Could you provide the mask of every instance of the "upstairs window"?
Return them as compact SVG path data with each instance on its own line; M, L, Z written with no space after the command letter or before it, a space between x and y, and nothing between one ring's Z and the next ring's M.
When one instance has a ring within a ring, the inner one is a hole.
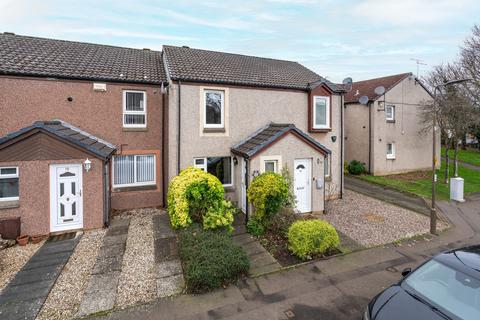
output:
M325 96L313 96L313 129L330 129L330 102L329 97Z
M395 159L395 144L393 143L387 143L387 151L386 158L389 159Z
M113 187L128 187L137 186L156 185L155 155L151 154L147 154L143 155L119 155L113 157Z
M386 119L388 121L395 121L395 106L393 105L387 105L385 109Z
M128 128L146 128L147 119L146 112L146 93L143 91L135 91L129 90L123 92L123 127Z
M206 157L204 158L194 158L194 167L201 169L217 177L224 186L233 186L233 172L232 157Z
M224 128L224 111L225 107L224 104L225 96L225 92L220 90L204 90L204 128Z
M19 200L19 182L18 167L2 167L0 170L0 201L10 201Z

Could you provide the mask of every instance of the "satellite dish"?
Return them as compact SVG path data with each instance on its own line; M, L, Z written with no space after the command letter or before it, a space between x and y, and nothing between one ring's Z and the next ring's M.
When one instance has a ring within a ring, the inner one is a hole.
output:
M354 82L353 81L351 77L348 77L346 78L341 82L345 85L350 85Z
M383 95L385 92L385 87L381 86L377 86L379 87L376 87L374 91L375 93L375 94L379 95Z
M361 96L359 99L360 104L365 105L367 105L369 100L368 96Z

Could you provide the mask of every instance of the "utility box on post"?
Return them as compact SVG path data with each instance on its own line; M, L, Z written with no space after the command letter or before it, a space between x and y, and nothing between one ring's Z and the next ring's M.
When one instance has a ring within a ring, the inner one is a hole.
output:
M451 178L450 181L450 199L455 201L464 202L464 179L459 177L455 177L457 178Z

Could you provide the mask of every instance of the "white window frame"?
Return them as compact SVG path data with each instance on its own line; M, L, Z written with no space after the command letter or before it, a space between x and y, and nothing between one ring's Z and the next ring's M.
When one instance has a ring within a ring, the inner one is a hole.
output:
M196 168L203 170L204 172L208 172L207 164L208 160L208 158L216 158L214 157L195 157L193 160L193 166ZM231 156L220 156L218 157L225 158L230 158L231 164L231 183L229 184L222 184L222 186L227 187L232 187L234 184L234 170L233 157ZM202 165L196 164L196 160L203 160L203 164Z
M391 142L393 143L387 143L387 150L386 159L392 160L395 159L395 143ZM391 145L392 149L391 148L392 152L392 153L389 154L388 151L388 145Z
M19 179L19 168L15 166L10 166L6 167L0 167L0 169L17 169L15 174L1 174L1 170L0 171L0 180L3 179L15 178ZM0 201L14 201L19 200L19 196L15 197L8 197L0 198Z
M395 105L386 105L385 110L385 114L387 122L388 121L394 121L395 119ZM387 109L388 109L391 108L392 112L392 116L390 117L388 117Z
M324 175L327 179L328 178L331 176L331 158L329 154L328 153L325 157L324 164Z
M123 110L122 119L123 127L126 128L146 128L147 126L147 95L145 91L135 90L123 90ZM144 109L143 111L136 111L126 110L126 104L127 98L126 100L127 93L143 93ZM125 121L125 115L144 115L145 117L145 123L143 124L126 124Z
M261 156L260 159L260 173L262 173L266 172L266 165L265 167L266 162L268 162L275 161L276 163L275 171L274 172L279 174L281 172L282 168L282 157L279 155L273 155L271 156Z
M313 125L313 129L331 129L330 118L330 97L328 96L313 96L313 106L312 104L313 110L313 119L312 117ZM326 103L326 123L327 124L323 125L316 124L316 100L319 99L325 99Z
M140 186L145 186L156 185L157 183L156 169L157 163L156 155L154 154L119 154L117 155L112 157L112 184L113 188L133 187ZM154 164L154 180L152 181L141 182L137 182L125 184L115 184L115 158L118 156L134 156L134 181L138 180L137 179L137 157L142 156L153 156L154 160L153 162Z
M203 124L204 128L209 128L220 129L225 127L225 91L223 90L211 89L204 89L203 92ZM221 123L219 124L207 124L207 119L206 100L206 96L208 92L213 93L220 93L221 95Z

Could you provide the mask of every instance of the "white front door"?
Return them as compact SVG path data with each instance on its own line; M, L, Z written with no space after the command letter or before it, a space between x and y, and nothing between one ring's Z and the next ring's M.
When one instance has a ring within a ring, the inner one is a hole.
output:
M51 232L55 232L67 230L78 229L83 227L83 212L82 189L82 164L63 164L61 165L50 165L50 207L51 215L50 220Z
M241 165L241 208L244 213L246 213L247 204L246 185L246 178L247 180L246 173L246 167L247 163L244 158L242 158Z
M311 212L311 159L295 159L294 162L294 191L296 199L296 206L297 210L301 213Z

